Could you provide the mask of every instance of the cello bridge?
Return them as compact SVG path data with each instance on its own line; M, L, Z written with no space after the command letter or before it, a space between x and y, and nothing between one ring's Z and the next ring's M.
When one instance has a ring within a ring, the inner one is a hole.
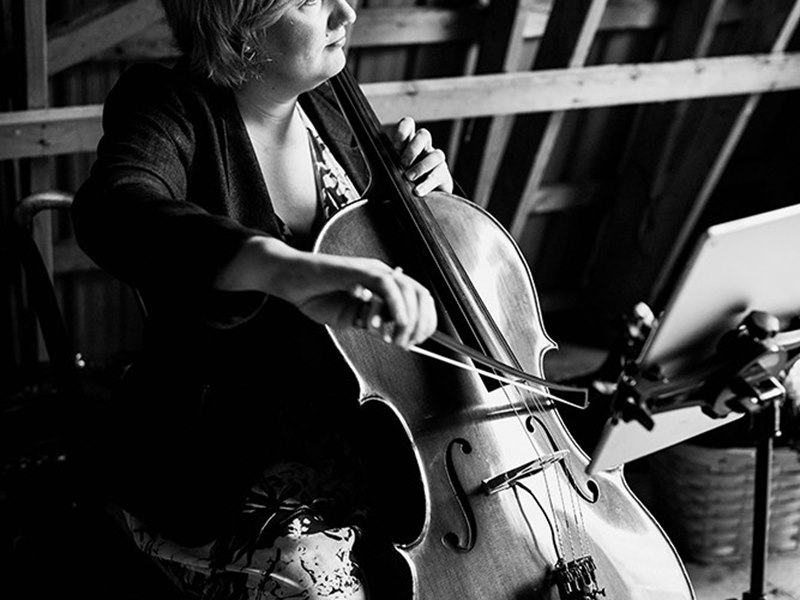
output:
M549 575L551 584L558 587L559 596L560 600L596 600L601 596L606 596L605 590L598 587L596 576L596 566L591 556L584 556L568 562L561 558L554 566Z
M516 482L525 477L535 474L556 463L563 460L569 451L564 449L537 458L529 462L492 477L486 479L482 481L484 491L488 494L492 494L512 487Z

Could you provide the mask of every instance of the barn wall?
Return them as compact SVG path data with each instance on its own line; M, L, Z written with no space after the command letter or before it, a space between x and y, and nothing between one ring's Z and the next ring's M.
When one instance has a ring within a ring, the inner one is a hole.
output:
M496 179L482 202L515 236L532 269L549 331L559 340L599 346L608 345L620 314L640 299L657 305L669 290L668 262L671 274L679 271L684 257L671 242L686 228L682 249L689 248L698 231L711 223L798 202L800 185L793 163L798 155L798 91L789 88L762 95L743 118L742 107L752 95L609 105L551 113L505 115L506 135L501 139ZM581 3L537 0L486 3L461 0L362 0L354 34L347 61L362 84L464 77L483 72L532 72L536 70L658 63L672 60L774 53L774 42L788 26L788 37L776 57L798 49L798 36L791 20L798 3L788 1L730 0L726 2L675 2L671 0L610 0L602 11L602 19L589 34L572 31L568 22L549 32L548 18L555 6L572 10ZM75 346L89 359L101 362L137 348L141 339L141 314L130 289L75 256L69 220L56 214L51 223L56 287ZM46 77L48 107L99 105L124 68L141 61L172 62L176 57L161 21L92 56ZM42 187L74 192L86 176L94 156L91 150L32 159L25 157L0 161L1 224L7 224L18 199ZM448 149L459 190L469 197L482 183L474 180L475 166L490 146L485 137L489 121L483 116L471 118L417 119L433 132L438 146ZM0 111L11 113L29 108L25 71L25 8L20 0L0 0L4 16L0 51L14 83L2 92ZM3 361L15 365L40 356L34 331L25 324L25 299L13 277L3 296ZM136 4L98 0L58 0L44 3L48 33L53 38L91 17ZM495 19L461 19L440 27L438 41L414 41L421 35L414 10L424 8L466 13L501 7ZM397 42L388 46L370 36L368 15L391 9L409 9L395 14ZM495 33L512 30L511 4L525 13L524 34L517 39L502 39ZM582 38L588 46L578 65L574 49L561 50L553 40ZM698 196L714 160L721 161L721 173L707 198ZM738 122L743 131L724 160L722 142ZM513 226L515 211L527 203L531 208ZM535 167L542 173L533 185L525 181ZM546 147L545 158L533 158L536 147ZM688 216L701 203L694 222ZM547 130L554 134L548 147Z

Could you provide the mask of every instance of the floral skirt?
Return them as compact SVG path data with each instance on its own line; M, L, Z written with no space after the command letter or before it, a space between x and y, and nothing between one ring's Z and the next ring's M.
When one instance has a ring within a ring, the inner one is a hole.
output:
M230 534L201 547L184 547L162 537L131 515L126 515L129 527L138 547L154 559L186 597L207 600L266 600L290 598L298 600L363 600L366 596L363 580L353 554L353 546L360 533L358 525L332 525L330 517L353 490L339 481L333 486L326 474L298 463L282 463L264 472L253 486ZM359 522L357 515L347 522Z

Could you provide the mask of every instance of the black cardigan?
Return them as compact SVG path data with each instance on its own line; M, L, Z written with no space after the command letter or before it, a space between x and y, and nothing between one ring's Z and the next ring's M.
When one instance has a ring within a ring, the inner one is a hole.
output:
M142 354L123 381L113 403L105 410L96 449L100 473L115 501L177 541L189 545L203 544L222 532L257 473L273 460L290 459L273 440L278 416L313 415L309 436L319 424L344 431L352 424L357 397L356 381L324 329L283 301L255 292L214 292L210 286L216 275L253 233L282 237L258 164L232 92L196 78L181 70L151 65L129 68L108 96L103 115L104 134L89 178L75 196L72 215L78 243L102 268L141 291L148 309ZM326 84L301 98L301 102L326 143L360 189L366 188L367 172L355 140ZM313 363L308 358L308 348L314 348Z

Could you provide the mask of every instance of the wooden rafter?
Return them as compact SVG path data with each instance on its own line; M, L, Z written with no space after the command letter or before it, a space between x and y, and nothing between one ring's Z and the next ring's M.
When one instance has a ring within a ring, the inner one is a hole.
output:
M31 0L24 5L26 81L26 103L29 109L41 109L49 105L46 24L46 0ZM52 220L47 214L34 221L32 235L40 251L45 268L53 276ZM31 193L41 191L48 188L51 180L49 159L45 157L34 157L29 162L29 182L28 189ZM40 330L37 328L35 352L40 360L45 360L47 355Z
M32 0L24 5L26 79L26 100L28 108L39 109L48 106L48 93L47 76L48 72L47 53L47 40L45 35L46 7L44 0Z
M744 101L733 99L733 103L739 103L739 109L733 121L727 129L728 133L699 188L696 199L678 231L678 235L671 247L651 293L651 297L657 297L665 286L678 259L684 250L693 231L737 145L758 104L762 97L763 92L750 93ZM794 0L779 28L771 47L772 54L779 55L783 52L797 29L800 18L800 0ZM761 26L766 30L765 35L769 36L769 24ZM689 166L685 162L683 172ZM682 190L680 185L677 194ZM767 5L762 5L762 11Z
M513 129L496 172L488 175L491 192L488 208L518 238L520 232L513 229L520 213L527 209L527 200L522 194L528 176L536 162L536 157L539 152L549 155L550 150L549 141L551 136L548 132L553 115L524 108L515 119ZM583 64L588 47L593 38L605 8L605 2L601 0L590 2L583 0L554 0L547 25L536 54L531 74L558 69L575 72L577 67Z
M800 53L735 56L659 63L590 66L579 69L560 69L532 72L365 84L363 89L382 121L387 123L411 113L420 121L580 109L631 104L639 104L800 89ZM101 105L0 113L0 159L42 156L93 151L99 138Z
M684 254L699 219L764 91L754 91L732 94L694 105L680 127L679 135L672 134L667 142L675 148L663 163L661 180L646 180L638 169L631 169L632 177L621 182L627 186L621 189L631 200L609 213L605 237L598 246L595 264L591 265L587 281L597 304L609 310L624 311L638 301L647 301L657 309L665 300L679 260ZM760 61L783 60L787 55L782 52L791 34L796 28L800 9L798 0L754 0L749 6L733 42L732 50ZM621 279L615 274L620 264L626 264L626 277ZM664 140L650 137L650 143L662 144ZM697 59L698 64L717 59Z
M54 27L49 33L49 71L51 75L115 49L122 56L145 58L168 58L176 54L158 0L131 0L121 5L117 4L95 10ZM352 47L372 47L429 44L475 39L480 36L486 8L471 6L457 9L417 7L386 7L361 9L350 43ZM657 0L609 0L608 7L599 26L601 31L651 28L662 24L664 17ZM523 36L527 40L540 37L543 33L549 16L551 0L533 0L524 21ZM722 21L739 19L742 0L734 0L728 3Z
M694 0L683 0L677 3L676 13L662 60L675 60L704 57L708 54L716 28L720 22L727 0L705 0L701 2ZM652 161L653 172L651 195L659 194L667 175L669 161L690 104L687 100L657 110L650 110L646 112L636 148L636 154L640 157L646 157L654 152L659 156ZM652 144L653 138L662 140L662 144Z
M485 22L487 8L478 6L468 6L457 9L422 7L367 7L360 9L357 23L354 27L349 47L358 48L374 48L409 45L433 44L475 40L479 38ZM648 29L662 25L664 18L656 0L609 0L609 8L600 25L601 31ZM120 40L106 49L121 58L168 58L175 55L169 31L164 21L157 20L138 33L133 33L130 38ZM550 0L532 0L530 9L524 19L523 39L528 40L542 37L550 10ZM733 9L727 12L729 20L736 20L740 11ZM84 59L92 58L87 54Z
M120 46L127 53L142 57L169 58L177 55L158 0L136 0L122 6L92 13L52 32L50 41L51 75ZM426 44L473 39L480 27L481 11L473 7L462 9L418 8L389 8L362 9L350 43L350 47L379 47Z
M599 0L570 2L563 5L556 3L539 53L548 52L550 56L537 57L537 62L544 64L561 62L562 56L567 57L567 68L573 69L584 66L606 7L606 0ZM519 199L509 230L515 238L520 238L527 223L527 218L537 197L536 192L541 185L549 159L563 124L566 111L555 111L547 116L539 139L533 139L535 154ZM555 42L551 45L544 45L549 40L548 33L551 26ZM563 41L574 38L571 49L567 46L562 49Z
M106 50L163 19L163 11L158 0L134 0L121 5L105 6L74 19L68 23L57 27L49 33L48 53L50 75L80 63Z
M371 51L369 61L359 61L354 65L353 72L360 81L378 81L388 79L405 79L418 49L407 51L399 45L381 43ZM410 11L416 9L417 0L369 0L369 2L361 2L362 6L367 3L370 8L364 7L359 10L358 19L352 28L352 39L351 48L359 47L363 41L360 37L359 30L369 34L369 30L378 24L366 24L369 15L372 10L381 10L383 15L398 14L394 11ZM414 42L409 42L408 31L403 30L406 45ZM390 28L383 31L391 38L394 33Z
M361 9L357 22L353 29L352 47L373 47L440 43L444 41L457 41L474 39L480 27L483 11L479 6L469 6L460 9L428 8L424 7L402 8L383 8Z
M24 13L25 33L26 89L26 104L29 109L44 109L49 103L46 27L46 0L32 0L25 4ZM50 179L49 160L41 155L30 160L29 192L37 192L48 187ZM51 224L49 217L36 220L34 236L40 248L45 266L52 270Z
M476 204L486 206L490 189L489 183L493 181L513 122L513 116L505 115L473 120L462 133L455 170L456 178L463 189ZM479 46L479 51L475 69L476 74L517 72L521 67L526 19L536 5L532 0L495 0L489 8Z
M651 223L648 212L668 180L669 166L690 105L688 99L677 102L643 106L638 115L637 126L628 141L628 147L607 213L608 226L597 239L594 255L589 266L592 288L602 289L613 279L611 275L621 264L625 264L641 243L640 238L647 234L646 224ZM660 57L662 61L697 59L706 56L727 0L680 0L675 3L672 24L667 31Z

